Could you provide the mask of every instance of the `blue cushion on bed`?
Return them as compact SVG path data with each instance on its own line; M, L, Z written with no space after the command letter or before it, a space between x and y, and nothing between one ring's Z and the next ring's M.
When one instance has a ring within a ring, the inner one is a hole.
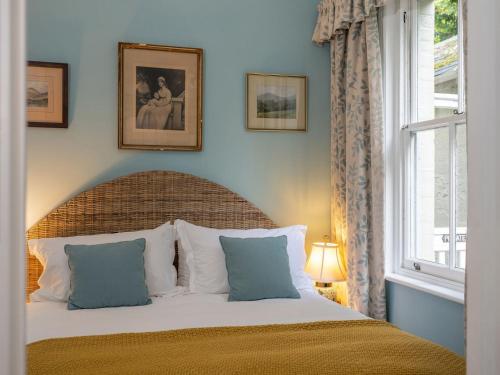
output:
M107 307L132 306L151 304L145 280L144 253L146 240L142 238L131 241L93 245L65 245L64 249L68 257L68 263L71 271L70 282L70 295L68 301L68 310L83 309L91 309Z
M301 298L293 284L290 272L289 259L287 251L287 236L259 238L233 238L221 236L219 238L224 252L230 290L228 301L248 301L275 298Z

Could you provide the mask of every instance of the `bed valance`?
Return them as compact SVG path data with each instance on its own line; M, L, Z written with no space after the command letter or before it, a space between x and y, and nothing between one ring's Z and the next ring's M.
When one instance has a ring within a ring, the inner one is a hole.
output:
M387 0L322 0L318 5L318 18L313 37L313 41L319 44L329 42L335 34L342 30L348 29L352 23L361 22L365 20L373 9L384 6Z

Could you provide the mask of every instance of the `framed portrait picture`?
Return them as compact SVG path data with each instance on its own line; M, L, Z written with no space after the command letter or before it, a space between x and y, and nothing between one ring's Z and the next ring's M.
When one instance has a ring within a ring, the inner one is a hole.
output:
M202 49L126 43L120 42L119 48L119 149L172 150L201 151L202 146L202 88L203 54Z
M28 126L33 127L68 128L68 64L62 63L57 63L33 61L29 61L28 64L26 82L27 89L26 93L27 115Z
M248 130L257 131L307 131L307 76L252 73L247 73L246 78L247 99L246 110L246 126Z

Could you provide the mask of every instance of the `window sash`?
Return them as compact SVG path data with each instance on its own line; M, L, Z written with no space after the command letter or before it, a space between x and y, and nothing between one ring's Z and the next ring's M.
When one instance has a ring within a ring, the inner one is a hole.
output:
M439 128L451 125L458 125L465 124L466 120L465 114L459 114L447 117L439 118L432 120L420 122L411 123L402 127L402 130L413 131L411 132L426 130L430 130Z
M405 99L401 101L402 113L402 128L419 123L418 118L418 86L416 83L418 80L418 6L417 4L419 0L401 0L401 11L403 15L403 21L402 54L401 59L403 83L403 91ZM466 107L465 100L465 74L464 33L463 10L462 0L458 0L458 32L457 36L458 44L458 108L454 115L464 115ZM444 119L435 119L439 121ZM429 121L421 121L424 123Z
M466 125L465 115L458 115L447 118L414 124L403 129L404 160L403 165L403 210L403 254L401 266L406 269L436 276L462 283L464 283L465 271L456 267L456 174L456 127L460 125ZM449 256L448 266L418 258L416 254L416 215L415 168L416 151L414 147L414 135L421 131L437 129L445 127L449 129L449 168L448 172L449 188L449 236L450 240L448 252Z

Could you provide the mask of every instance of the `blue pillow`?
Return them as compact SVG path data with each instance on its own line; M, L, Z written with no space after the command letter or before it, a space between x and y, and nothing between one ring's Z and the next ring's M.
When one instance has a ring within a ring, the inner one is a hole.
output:
M260 238L233 238L220 236L219 239L225 254L225 259L230 289L228 301L249 301L276 298L301 298L293 284L290 272L289 259L287 251L287 236Z
M146 240L142 238L131 241L93 245L65 245L64 249L68 257L68 263L71 271L70 280L70 295L68 301L68 310L85 309L93 309L106 307L133 306L146 305L151 303L145 279L144 254Z

